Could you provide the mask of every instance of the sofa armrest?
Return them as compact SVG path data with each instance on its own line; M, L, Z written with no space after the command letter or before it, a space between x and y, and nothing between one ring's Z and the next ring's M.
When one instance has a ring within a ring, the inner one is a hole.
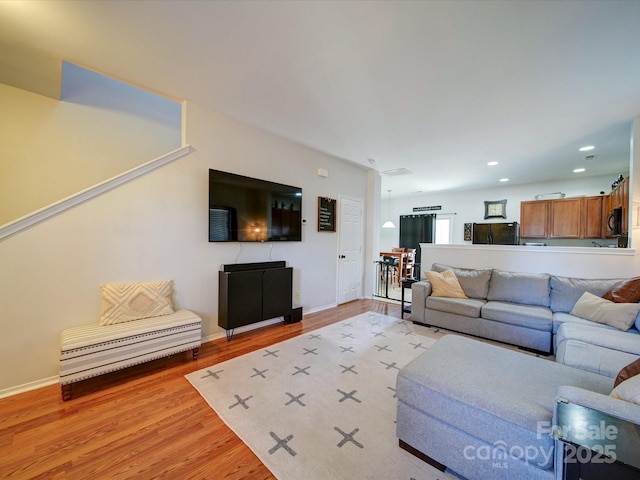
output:
M411 319L417 322L424 323L425 319L426 298L432 293L432 286L428 280L422 280L412 284L411 289L412 289L411 293L412 297L411 302Z
M596 410L611 416L623 419L629 422L640 425L640 405L615 398L578 387L568 386L560 386L556 393L556 401L563 401L572 403ZM556 415L554 411L554 424Z

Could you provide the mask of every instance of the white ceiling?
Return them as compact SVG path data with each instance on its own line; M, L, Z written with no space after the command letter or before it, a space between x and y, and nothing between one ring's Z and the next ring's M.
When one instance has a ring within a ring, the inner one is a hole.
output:
M583 175L617 174L628 171L630 119L640 113L640 1L631 1L377 1L13 1L0 1L0 45L68 61L177 99L190 100L311 147L369 167L371 158L380 172L401 167L415 172L411 176L383 177L382 190L392 189L394 196L404 193L499 186L498 178L509 177L511 184L575 177L571 170L581 165L588 169ZM596 160L586 161L577 148L589 142L595 145ZM485 166L491 160L501 162L495 167Z

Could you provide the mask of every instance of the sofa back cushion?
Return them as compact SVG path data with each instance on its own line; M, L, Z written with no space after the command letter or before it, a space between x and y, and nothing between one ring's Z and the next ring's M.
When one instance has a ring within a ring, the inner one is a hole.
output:
M551 292L551 302L550 307L553 312L569 313L575 305L584 292L588 292L601 297L621 279L589 279L573 278L558 276L551 276L550 282Z
M449 270L453 270L466 296L470 298L482 299L486 299L489 287L489 283L492 275L492 270L488 268L480 269L472 269L453 267L437 263L432 264L432 270L436 272L443 272Z
M537 274L512 272L497 270L493 270L489 287L487 298L490 301L499 301L548 307L550 304L550 288L549 283L550 275L546 274Z

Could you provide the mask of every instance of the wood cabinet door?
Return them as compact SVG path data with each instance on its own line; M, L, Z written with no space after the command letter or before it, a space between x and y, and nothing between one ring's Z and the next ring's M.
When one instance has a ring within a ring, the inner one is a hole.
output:
M521 202L520 222L521 222L521 238L546 238L548 235L548 209L549 201L543 200L541 201L525 201Z
M627 236L629 232L629 183L630 185L629 177L626 177L623 181L620 186L621 193L622 215L622 221L621 230L623 236Z
M568 198L570 199L550 200L550 237L557 238L581 238L582 234L582 208L583 198Z
M593 196L584 198L583 238L602 238L603 226L603 215L605 203L604 201L605 197L603 196Z
M624 200L624 186L625 182L624 181L613 189L610 195L611 201L611 209L619 208L623 206Z
M263 296L262 313L262 317L264 320L273 318L290 314L292 309L292 275L293 269L289 266L288 268L268 269L264 270L262 289Z

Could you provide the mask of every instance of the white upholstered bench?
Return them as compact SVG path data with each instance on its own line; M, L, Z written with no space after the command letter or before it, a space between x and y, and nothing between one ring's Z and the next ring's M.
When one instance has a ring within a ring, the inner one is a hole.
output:
M171 314L147 318L129 322L106 325L95 324L72 327L62 332L60 339L60 381L63 401L70 399L72 394L72 383L177 353L192 350L193 360L197 359L201 342L201 318L187 310L180 310Z

